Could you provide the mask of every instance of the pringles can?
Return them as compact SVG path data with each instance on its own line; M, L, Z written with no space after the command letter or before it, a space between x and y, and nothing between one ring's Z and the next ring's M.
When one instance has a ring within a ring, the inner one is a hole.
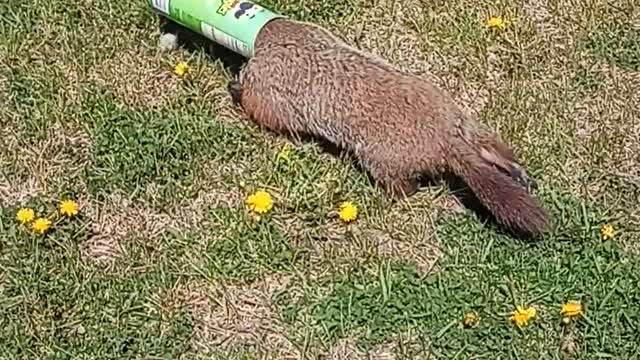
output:
M254 44L259 31L270 21L276 18L283 18L284 16L273 12L251 1L231 0L147 0L150 7L163 16L191 30L196 32L229 49L248 58L253 57L255 49Z

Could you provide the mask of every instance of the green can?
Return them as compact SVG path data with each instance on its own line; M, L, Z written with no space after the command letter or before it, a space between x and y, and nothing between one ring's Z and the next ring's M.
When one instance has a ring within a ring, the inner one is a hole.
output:
M272 19L285 17L250 1L232 0L147 0L149 5L159 13L175 22L207 37L211 40L227 48L248 58L254 56L254 45L258 32Z

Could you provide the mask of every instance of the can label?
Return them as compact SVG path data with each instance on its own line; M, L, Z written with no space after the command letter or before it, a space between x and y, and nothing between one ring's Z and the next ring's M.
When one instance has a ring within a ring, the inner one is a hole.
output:
M285 17L250 1L232 0L147 0L150 6L164 16L192 30L229 49L246 57L252 57L255 50L254 46L257 35L264 25L273 19Z

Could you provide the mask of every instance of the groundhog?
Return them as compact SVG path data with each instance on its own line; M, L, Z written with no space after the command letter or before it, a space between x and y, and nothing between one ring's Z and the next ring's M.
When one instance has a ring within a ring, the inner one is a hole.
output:
M400 200L417 192L420 177L452 174L462 179L486 209L504 226L518 233L531 236L541 235L549 229L548 215L530 193L535 186L510 149L501 139L461 110L448 95L424 79L402 70L380 58L351 46L321 26L289 19L276 19L266 24L256 38L255 52L228 87L230 95L252 121L275 132L312 136L323 139L353 154L388 195Z

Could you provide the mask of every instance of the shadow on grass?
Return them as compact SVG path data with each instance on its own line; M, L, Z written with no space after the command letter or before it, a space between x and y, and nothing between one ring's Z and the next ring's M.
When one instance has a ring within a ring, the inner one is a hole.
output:
M236 53L227 48L212 41L206 37L187 28L173 21L160 16L160 30L162 34L170 33L177 36L178 46L182 47L193 52L202 52L208 55L214 61L220 60L227 71L234 77L237 75L247 59L243 56Z

